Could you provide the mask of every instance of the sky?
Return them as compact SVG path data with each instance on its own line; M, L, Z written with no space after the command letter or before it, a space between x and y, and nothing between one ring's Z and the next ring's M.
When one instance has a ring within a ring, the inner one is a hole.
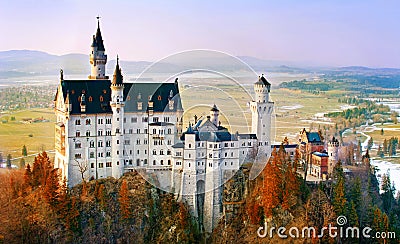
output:
M138 60L155 61L178 52L194 49L210 49L228 53L237 56L250 56L267 60L276 60L309 65L320 65L343 66L356 65L374 67L387 67L400 68L400 0L317 0L237 1L233 0L173 1L154 0L142 1L120 0L16 0L10 1L0 0L0 51L22 49L37 50L59 55L71 53L89 53L91 37L95 32L97 24L95 16L101 16L100 22L107 55L112 59L118 54L122 60L140 61Z

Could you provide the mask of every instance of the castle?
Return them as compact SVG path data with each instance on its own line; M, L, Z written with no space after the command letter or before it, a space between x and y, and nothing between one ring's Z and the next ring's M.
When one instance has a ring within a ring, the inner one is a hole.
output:
M173 82L162 83L154 82L140 82L130 83L124 82L118 58L112 80L106 74L107 56L98 20L97 31L92 40L90 56L91 73L86 80L66 80L62 71L54 102L57 122L55 126L55 167L60 169L69 186L73 186L85 180L110 177L119 178L126 172L135 170L146 173L147 179L163 190L175 193L178 200L186 202L193 216L197 217L204 231L210 232L222 215L222 184L236 173L242 163L256 157L268 157L271 152L271 121L274 105L269 98L271 84L262 75L254 85L256 99L249 102L252 115L251 134L230 133L219 121L219 108L215 105L211 106L210 115L205 118L196 119L194 124L188 124L187 129L183 130L183 109L180 96L178 78Z

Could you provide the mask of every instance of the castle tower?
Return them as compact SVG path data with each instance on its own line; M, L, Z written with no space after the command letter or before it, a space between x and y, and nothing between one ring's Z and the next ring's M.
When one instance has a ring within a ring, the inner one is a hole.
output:
M210 111L210 115L211 121L214 125L218 127L219 126L218 122L219 124L219 110L215 104L214 104L211 110Z
M97 17L98 21L98 26L96 34L93 37L91 48L90 58L91 70L91 75L87 78L92 79L108 79L108 76L105 75L106 70L105 68L107 61L107 55L105 54L105 50L103 41L100 29L99 18L101 17Z
M112 118L112 133L113 137L112 142L112 176L115 178L120 178L123 174L124 166L123 149L124 137L123 133L124 105L125 105L124 100L123 93L124 87L123 82L123 78L119 64L119 60L117 56L117 62L112 81L111 86L111 98L110 105L113 113Z
M189 122L189 126L184 136L184 148L183 163L182 180L181 193L182 199L188 206L189 211L193 214L193 216L197 217L196 198L196 140L196 136L194 132L190 123Z
M250 102L250 107L252 114L252 134L256 134L258 141L258 153L257 157L266 157L270 156L271 150L271 131L272 123L271 125L274 103L269 100L269 96L271 84L267 81L263 74L254 85L255 97L255 101Z
M328 163L328 174L332 174L334 168L339 159L338 152L339 146L339 142L334 136L328 143L328 154L329 158Z

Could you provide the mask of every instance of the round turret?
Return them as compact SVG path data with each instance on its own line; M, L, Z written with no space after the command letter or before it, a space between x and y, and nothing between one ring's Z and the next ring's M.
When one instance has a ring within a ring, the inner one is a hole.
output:
M256 99L255 101L259 103L265 103L269 101L269 96L271 85L263 75L262 73L262 75L254 85L254 89L256 97Z
M219 110L215 104L214 104L211 110L210 111L210 119L212 123L216 126L219 126Z

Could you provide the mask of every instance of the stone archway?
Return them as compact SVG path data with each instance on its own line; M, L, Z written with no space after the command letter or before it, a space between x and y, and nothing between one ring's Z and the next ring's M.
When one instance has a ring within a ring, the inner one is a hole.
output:
M196 184L196 206L198 218L198 221L200 226L200 230L204 229L203 228L203 217L204 209L205 191L205 184L204 180L198 180Z

